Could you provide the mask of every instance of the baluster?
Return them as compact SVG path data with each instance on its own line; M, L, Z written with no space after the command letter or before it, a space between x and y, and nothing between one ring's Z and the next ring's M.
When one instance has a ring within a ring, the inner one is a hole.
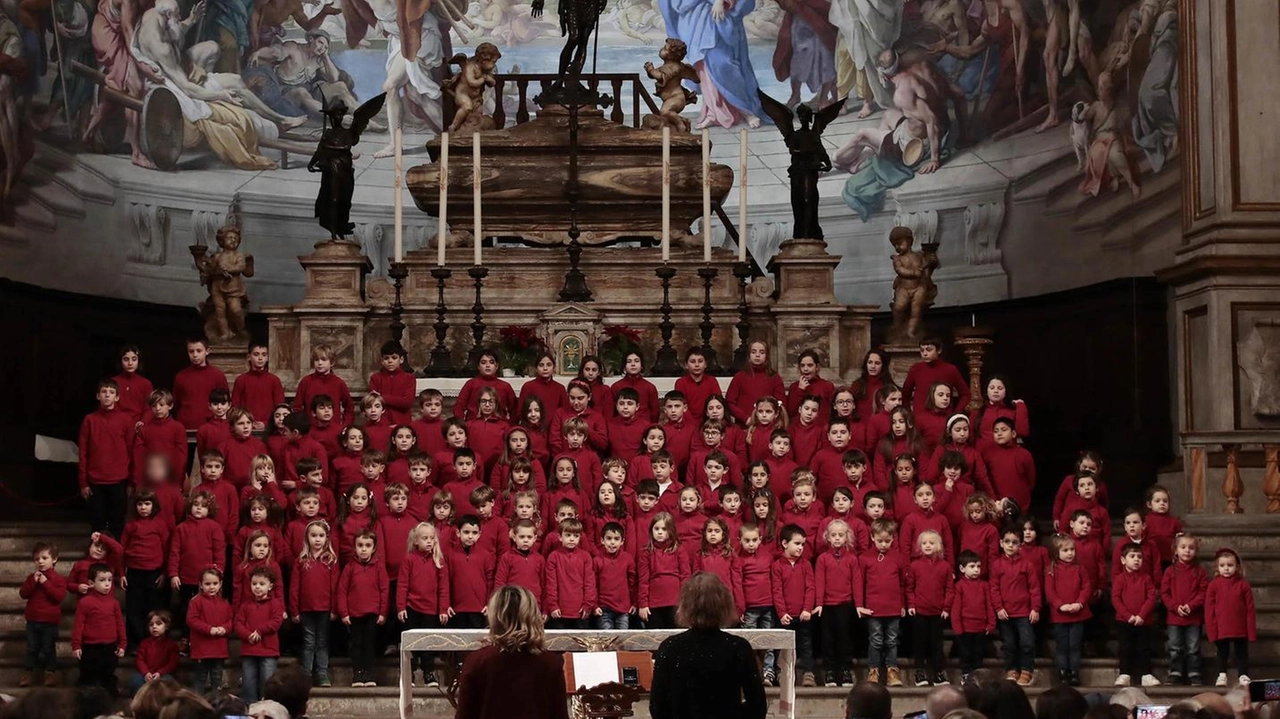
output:
M1263 446L1265 460L1264 483L1264 493L1268 499L1266 511L1270 513L1280 512L1280 445L1274 444L1268 444Z
M493 120L495 124L495 129L503 129L506 124L506 118L505 109L503 101L503 94L505 82L503 78L497 77L494 88L495 108L493 116Z
M615 78L611 80L611 84L614 100L611 113L611 120L618 124L624 123L624 115L620 99L623 82L621 78Z
M518 91L518 105L516 119L516 125L527 123L530 119L527 101L527 95L529 84L528 80L521 79L517 81Z
M1200 445L1186 447L1184 455L1184 471L1190 482L1190 511L1203 511L1205 504L1205 460L1206 454L1205 447Z
M1243 486L1238 465L1239 444L1224 444L1223 448L1226 455L1226 465L1222 487L1222 492L1226 499L1225 513L1232 514L1243 513L1239 500L1243 493Z
M641 118L640 109L641 105L640 88L640 81L638 77L634 77L630 79L632 87L632 100L633 122L633 127L637 128L641 128Z

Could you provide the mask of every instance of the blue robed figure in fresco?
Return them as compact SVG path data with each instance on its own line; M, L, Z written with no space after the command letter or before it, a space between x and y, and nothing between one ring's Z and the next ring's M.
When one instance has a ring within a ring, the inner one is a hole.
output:
M759 85L750 60L743 20L755 7L755 0L659 0L659 7L670 36L684 41L688 48L687 62L697 70L702 98L701 117L696 126L700 129L715 124L728 128L744 120L752 127L757 127L764 112L758 97Z

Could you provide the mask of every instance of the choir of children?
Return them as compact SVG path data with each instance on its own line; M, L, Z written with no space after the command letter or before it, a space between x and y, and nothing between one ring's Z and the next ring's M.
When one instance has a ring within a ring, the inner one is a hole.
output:
M552 628L673 628L680 585L695 571L713 572L730 585L743 627L794 630L801 684L814 687L820 657L827 687L852 684L855 656L865 650L868 679L902 687L898 646L910 638L917 687L946 682L943 631L949 619L963 677L979 668L989 635L999 634L1007 678L1032 684L1037 626L1052 624L1061 681L1078 685L1084 626L1113 616L1120 645L1120 684L1157 685L1150 663L1153 624L1166 616L1171 683L1200 684L1200 627L1217 646L1223 686L1229 657L1247 681L1249 642L1255 639L1252 593L1235 552L1219 550L1210 582L1162 487L1149 490L1145 507L1125 511L1125 538L1113 552L1101 459L1087 451L1057 495L1050 548L1038 546L1035 520L1025 514L1036 479L1030 453L1021 444L1031 431L1024 403L1010 398L1004 377L990 379L981 408L966 417L967 386L929 338L901 391L886 380L881 353L870 352L863 366L877 370L848 389L821 378L817 352L799 354L799 379L787 390L770 364L767 344L752 342L749 366L734 377L724 397L697 349L686 354L687 374L661 400L643 374L639 355L627 356L626 375L611 388L599 382L599 360L583 358L595 371L560 387L545 356L518 398L498 373L498 356L486 350L446 420L440 392L428 389L415 398L403 348L390 341L359 405L333 370L333 351L320 345L290 407L256 343L231 396L204 361L203 342L191 341L180 393L155 390L142 399L131 374L127 403L119 380L104 380L81 434L81 486L92 507L95 533L88 556L65 581L57 572L57 548L40 543L20 595L27 600L28 675L23 682L56 682L53 653L60 601L69 588L80 596L72 642L84 682L114 683L115 662L128 649L137 653L137 686L175 672L178 652L169 630L183 633L199 687L218 687L232 634L239 639L245 696L256 698L280 654L280 632L299 624L301 664L328 687L331 621L348 634L354 686L374 686L374 656L404 628L483 627L485 603L497 585L520 584L537 595ZM180 504L185 449L164 438L175 395L180 423L199 431L198 484ZM763 656L765 682L776 683L775 656ZM432 657L418 657L427 684L435 683ZM126 613L112 592L115 581L128 588ZM123 521L128 482L134 483L128 522ZM169 589L179 600L171 629Z

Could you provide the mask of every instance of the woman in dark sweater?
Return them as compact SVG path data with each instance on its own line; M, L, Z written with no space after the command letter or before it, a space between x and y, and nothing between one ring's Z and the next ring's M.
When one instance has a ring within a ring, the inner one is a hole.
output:
M526 589L512 584L498 589L490 600L486 611L489 623L489 645L470 654L465 661L459 681L455 719L568 719L566 689L561 655L547 652L543 649L544 625L535 597Z
M717 575L701 571L682 585L677 612L677 622L689 630L664 640L654 655L654 671L650 701L651 719L761 719L766 715L767 703L755 654L746 640L726 633L720 628L732 624L737 617L731 592Z

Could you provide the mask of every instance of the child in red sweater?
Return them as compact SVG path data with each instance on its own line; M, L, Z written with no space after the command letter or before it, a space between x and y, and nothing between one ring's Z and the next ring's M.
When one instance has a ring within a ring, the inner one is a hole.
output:
M1095 591L1091 575L1077 560L1077 541L1066 535L1059 534L1054 536L1053 545L1054 560L1045 574L1045 593L1049 602L1050 618L1054 628L1056 661L1061 683L1079 687L1081 680L1079 675L1085 622L1093 616L1090 606Z
M994 503L990 497L977 491L964 504L966 519L961 523L959 531L958 551L973 551L981 558L984 571L988 571L998 554L999 534L995 525L996 513Z
M759 460L765 465L768 478L768 486L778 498L780 502L784 502L791 497L791 477L800 466L792 459L792 440L786 429L774 429L768 447L768 452L765 459Z
M148 399L150 412L146 419L136 426L136 436L134 440L134 477L137 484L142 485L144 466L142 459L152 454L161 454L166 460L166 480L176 482L182 478L187 467L188 445L185 427L171 415L173 404L172 394L166 390L154 390Z
M663 418L661 425L665 438L665 450L671 455L673 462L673 477L684 478L692 446L692 441L698 424L689 416L687 399L681 391L673 390L665 395L663 401Z
M587 537L585 549L594 556L599 556L603 545L603 527L609 523L618 523L624 526L629 524L629 512L621 496L622 489L619 485L606 481L595 491L596 498L588 514L584 529Z
M781 555L772 565L771 576L774 610L778 617L780 626L795 632L795 642L797 650L796 666L801 675L801 685L807 687L815 686L812 628L812 618L816 600L816 587L813 565L803 558L807 541L803 530L797 525L787 524L779 532Z
M321 394L313 397L310 404L311 424L308 436L324 448L327 457L330 461L341 453L339 438L343 425L334 420L336 414L333 399L327 395Z
M368 386L370 391L379 393L382 397L392 423L398 425L408 425L412 419L411 414L415 398L416 384L413 373L402 370L407 358L407 353L399 341L389 340L380 347L381 369L370 376Z
M448 565L444 562L441 548L434 528L429 522L421 522L409 533L406 553L398 574L396 594L397 617L404 629L436 629L448 620L451 589ZM415 652L413 662L422 670L427 687L439 686L434 670L435 656L424 652Z
M1143 568L1144 552L1140 545L1130 542L1123 545L1120 554L1123 569L1121 573L1112 578L1111 600L1114 609L1120 648L1119 657L1119 674L1115 682L1115 686L1130 686L1132 676L1140 676L1142 687L1160 686L1160 682L1151 674L1150 643L1150 627L1154 622L1154 612L1158 597L1150 572Z
M1055 531L1067 533L1066 525L1060 524L1059 519L1064 513L1065 503L1075 488L1075 474L1082 472L1092 472L1097 482L1097 498L1100 505L1109 506L1109 495L1106 484L1102 479L1103 461L1101 456L1098 452L1091 450L1084 450L1079 453L1071 474L1066 475L1060 484L1055 496L1052 516Z
M460 519L457 526L457 548L445 543L445 558L450 577L449 603L447 609L450 627L469 629L485 628L486 621L483 613L492 590L496 561L492 553L479 546L481 531L479 518L469 513ZM584 551L583 556L590 562Z
M327 523L322 520L311 520L305 528L305 546L294 567L289 596L288 609L294 623L302 623L303 635L300 665L320 687L329 687L329 639L330 621L336 616L337 608L336 596L340 573L337 554L332 545Z
M249 584L253 573L257 570L264 568L272 570L277 578L281 577L280 568L271 538L265 531L258 530L253 532L247 537L241 559L233 565L236 577L232 601L233 607L238 607L250 594ZM273 593L283 599L284 593L280 584L281 578L273 583Z
M945 426L945 440L936 447L928 461L922 460L921 477L935 484L944 470L943 459L947 452L957 452L963 459L961 476L956 480L988 493L992 492L986 465L982 459L981 454L971 440L970 421L962 414L955 414L948 419Z
M518 406L515 393L510 384L499 376L499 361L496 352L490 349L482 349L477 362L477 375L468 380L463 386L453 406L453 416L469 420L477 415L480 390L485 387L491 387L497 392L498 412L501 416L508 417L517 413Z
M839 487L832 496L830 511L820 522L817 534L819 539L816 551L820 555L829 550L825 537L829 525L836 520L845 522L849 535L846 544L846 551L852 552L855 557L870 547L870 537L868 525L853 511L853 492L847 487Z
M545 595L544 610L548 612L550 628L569 629L587 629L587 620L597 606L597 591L595 570L591 555L580 547L583 531L582 522L576 519L565 519L558 526L560 546L549 555L546 560L544 589Z
M683 395L688 406L689 419L695 425L701 424L706 400L709 396L723 394L717 379L713 376L707 373L707 359L700 347L691 347L685 352L685 373L675 381L674 389Z
M328 464L328 458L324 447L307 435L310 429L310 419L305 413L295 412L285 417L284 424L288 432L288 438L281 458L283 475L280 487L287 492L291 492L305 484L305 478L299 476L297 466L304 459L312 459L322 472Z
M627 630L630 625L630 617L636 610L635 590L637 583L636 565L632 553L623 550L626 538L625 523L607 522L601 532L601 548L593 562L597 586L597 606L594 613L596 629L612 629ZM520 539L517 535L517 546Z
M1184 531L1180 519L1170 512L1170 496L1167 489L1159 485L1155 485L1147 490L1146 497L1147 512L1144 518L1146 537L1158 549L1162 567L1166 567L1174 560L1174 539Z
M99 563L106 564L116 578L122 574L123 560L123 547L109 535L98 532L91 533L85 557L73 564L67 579L68 587L74 592L80 595L85 595L92 591L92 579L90 571L92 566Z
M897 527L893 521L880 519L873 522L871 529L873 547L859 558L864 580L855 596L859 618L866 618L869 638L868 682L878 683L883 676L890 687L903 686L897 662L900 619L906 614L906 579L907 573L906 554L893 548Z
M741 603L737 608L740 613L741 627L748 629L770 629L776 626L773 603L772 570L773 557L770 548L763 541L761 527L754 522L748 522L741 528L738 560L736 564L734 577L735 597L741 597ZM776 661L775 652L767 651L763 653L763 679L767 684L776 685Z
M690 486L681 489L678 496L678 510L675 516L675 523L677 538L682 548L690 559L698 552L702 536L702 531L707 518L702 510L700 494L696 488Z
M200 695L221 689L223 676L223 665L229 656L228 636L233 629L233 613L231 605L222 597L222 571L211 567L203 570L200 575L198 594L192 598L187 608L186 623L190 631L190 658L197 664L192 681L193 689Z
M1238 672L1237 684L1249 684L1249 660L1248 644L1257 640L1255 608L1252 588L1243 576L1242 564L1235 550L1222 547L1215 555L1216 576L1208 583L1205 599L1205 623L1208 639L1216 644L1219 672L1214 686L1227 687L1227 672L1233 652Z
M637 569L639 617L647 629L675 629L675 609L678 602L679 586L690 576L687 553L681 551L680 541L676 533L675 521L671 514L664 511L654 516L649 526L649 540L641 551Z
M609 456L620 459L628 463L641 451L642 437L649 422L648 417L641 417L638 412L639 408L639 398L634 389L623 388L616 393L614 415L606 422L609 440Z
M958 393L954 406L962 408L967 407L969 402L968 382L955 366L941 359L942 341L938 338L927 337L920 342L921 361L912 365L902 386L903 400L910 401L913 411L920 412L924 410L928 396L927 389L937 382L955 388Z
M377 686L374 675L377 628L384 625L389 612L389 579L385 564L375 556L377 537L373 529L366 529L355 535L353 543L353 559L346 564L340 576L337 594L337 614L350 633L350 652L353 669L353 687Z
M851 449L859 449L851 443L851 434L849 422L841 417L831 421L826 434L827 445L814 454L811 461L807 462L817 479L818 500L824 504L829 502L834 488L847 484L843 463L844 454ZM797 457L797 461L804 465L806 461Z
M823 511L816 499L816 483L811 472L801 469L796 471L792 484L792 499L785 505L780 517L781 524L793 524L800 527L807 537L815 537L823 516ZM811 562L816 553L816 548L809 543L805 544L803 555L806 560Z
M800 403L792 421L788 423L787 431L791 439L791 456L799 465L810 467L820 449L829 444L828 437L829 428L825 422L818 419L821 408L819 397L807 395Z
M224 455L226 466L224 473L225 479L239 490L248 485L252 479L254 458L268 454L268 449L265 443L253 434L254 418L246 411L237 407L229 411L228 418L230 426L230 435L214 448Z
M915 686L924 686L931 682L935 685L947 685L944 660L942 630L954 601L954 581L950 562L946 559L944 549L945 534L929 529L918 533L913 552L917 557L908 565L906 589L907 611L912 623L915 664Z
M1162 575L1161 598L1167 612L1169 665L1168 683L1172 685L1187 684L1195 687L1201 683L1201 662L1198 650L1208 583L1207 574L1197 562L1198 539L1188 534L1183 534L1177 538L1174 550L1175 561Z
M690 574L705 572L717 575L730 590L734 591L733 575L735 558L727 524L719 516L706 519L698 545L697 551L691 555ZM741 603L740 598L735 595L735 606Z
M250 498L242 510L244 516L241 526L237 532L230 566L235 567L239 566L244 558L252 536L260 532L268 538L269 548L274 559L279 560L286 555L287 543L279 528L283 517L283 510L270 495L260 494ZM235 578L236 582L243 577L239 574Z
M287 499L277 480L274 461L268 454L262 454L254 457L252 462L249 482L240 489L239 500L243 512L252 499L261 497L268 498L277 510L287 505ZM282 514L277 521L284 519Z
M981 666L987 636L995 631L995 612L992 606L989 584L983 577L982 560L978 553L970 550L960 551L958 562L961 576L954 584L954 598L950 609L952 628L958 647L963 683L967 683L970 675Z
M442 429L443 405L443 395L438 389L428 388L418 394L419 417L410 423L418 438L418 450L432 456L446 449Z
M293 406L294 413L304 412L309 409L313 398L321 394L328 395L337 405L338 413L335 420L341 427L350 423L354 417L352 398L347 383L333 373L334 357L334 350L328 344L318 344L311 349L311 360L314 371L299 382L295 395Z
M215 499L208 491L196 491L187 500L187 517L175 530L170 541L167 568L171 586L178 593L179 609L178 616L185 620L191 600L200 590L201 577L204 569L211 567L218 569L225 566L226 548L226 536L221 526L214 518L218 510ZM221 578L219 573L219 590L221 586Z
M153 391L153 384L139 373L140 357L138 348L133 345L126 345L117 353L120 358L121 372L113 378L119 388L119 406L137 423L142 422L147 409L149 396Z
M196 441L196 457L202 456L206 451L215 450L232 435L229 419L231 407L229 391L223 387L212 391L208 397L208 411L205 421L197 428Z
M513 548L502 553L497 563L494 582L497 587L512 584L528 589L535 597L541 598L543 594L545 567L545 558L535 547L538 537L538 526L532 518L521 518L512 522L508 537Z
M1111 528L1109 510L1098 502L1096 477L1091 472L1083 471L1074 475L1074 490L1067 498L1063 505L1063 513L1055 518L1055 522L1061 527L1069 527L1072 515L1078 510L1086 511L1091 516L1091 538L1101 544L1105 550L1110 550L1110 536Z
M347 497L345 510L336 530L337 547L340 563L344 566L351 561L355 553L354 545L357 537L367 531L373 531L377 522L377 511L370 488L362 482L352 488Z
M761 397L770 396L780 400L785 399L785 389L782 379L771 363L768 343L761 340L752 340L748 346L748 363L746 367L735 374L727 389L726 400L733 418L739 423L746 423L753 410L755 402Z
M227 391L229 400L229 387L224 373L207 362L209 348L207 342L202 338L195 338L185 342L190 365L179 371L174 379L172 390L177 418L188 430L197 430L207 419L210 394L215 390Z
M139 490L134 495L132 516L126 524L121 543L123 550L124 584L126 591L126 624L130 648L135 648L147 635L148 618L152 611L167 606L169 602L169 593L164 581L169 542L173 529L171 524L157 514L158 504L154 493L148 490Z
M163 679L172 681L179 667L180 655L179 644L169 636L173 618L168 610L160 609L151 612L147 618L148 636L141 641L136 652L135 665L136 672L129 682L130 693L134 694L146 684Z
M314 492L319 501L318 516L329 522L335 521L338 514L338 507L333 493L326 485L322 462L310 457L304 457L298 461L295 469L299 480L299 487L289 495L290 504L296 507L304 492L309 493Z
M914 511L903 519L899 531L899 542L901 547L908 551L911 559L921 557L918 539L925 531L935 532L942 542L944 557L949 559L955 555L952 543L952 529L946 517L936 511L934 504L935 496L932 485L921 482L915 486L913 494L914 504Z
M24 581L19 590L19 596L25 601L24 616L26 627L26 671L19 685L25 687L43 682L45 686L56 686L58 682L56 651L58 628L62 617L61 604L67 593L66 579L57 573L58 549L51 543L41 542L34 545L32 552L34 570Z
M812 614L823 617L821 623L825 673L824 686L851 686L853 682L851 641L856 610L854 602L855 588L860 582L861 566L852 545L849 526L843 519L833 519L825 528L822 541L829 549L818 557L815 570L815 607Z
M380 395L374 392L369 392L361 399L360 408L365 420L363 427L366 433L366 448L386 452L390 450L392 433L396 426L390 422L389 417L385 411L383 400ZM443 426L438 426L437 430L441 435L441 449L445 448L443 444Z
M1123 564L1123 547L1130 543L1138 545L1142 549L1143 555L1142 570L1152 576L1154 586L1158 589L1161 582L1161 564L1160 551L1147 536L1145 520L1146 510L1135 506L1126 508L1122 516L1124 535L1123 541L1117 543L1112 555L1111 566L1111 576L1113 577L1125 571Z
M119 658L123 656L127 643L122 610L113 593L114 579L111 569L106 564L94 564L89 572L92 589L77 604L71 642L74 656L79 660L79 685L84 686L102 686L114 697L117 689L116 670Z
M1002 642L1002 652L1006 670L1006 678L1013 679L1021 686L1030 686L1034 675L1035 641L1032 625L1038 623L1042 596L1041 579L1034 567L1022 554L1022 527L1011 525L1002 530L1000 542L1001 554L993 562L990 572L991 598L998 618Z
M118 408L119 387L114 380L107 379L98 382L97 393L98 409L86 416L82 422L79 435L79 483L81 496L88 501L93 531L106 531L118 537L124 526L128 480L134 475L131 466L135 433L133 418L126 412Z
M250 345L247 357L248 370L237 377L232 387L231 398L233 406L245 409L254 417L254 430L259 433L265 429L265 422L272 415L273 407L284 402L284 393L283 386L279 378L268 370L269 350L265 343L255 341Z
M249 578L249 587L242 600L235 608L233 628L240 641L242 674L241 697L246 703L256 702L261 698L265 682L275 672L280 654L279 633L285 614L284 605L278 593L274 589L279 577L272 568L261 567L253 570Z
M1035 465L1031 453L1017 443L1017 436L1013 421L1007 418L999 418L993 424L993 444L986 446L981 452L982 458L986 462L993 491L997 500L1013 500L1022 511L1030 506L1031 494L1036 482Z

